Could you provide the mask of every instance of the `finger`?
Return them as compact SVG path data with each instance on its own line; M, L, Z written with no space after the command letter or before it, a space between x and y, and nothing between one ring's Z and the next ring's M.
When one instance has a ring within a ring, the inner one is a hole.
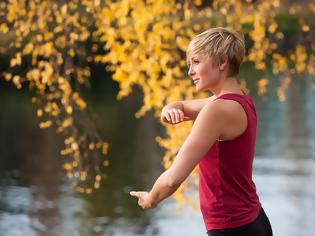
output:
M167 113L162 117L166 119L165 121L170 122L171 120L171 119L170 115Z
M168 110L163 108L161 114L161 121L164 122L168 122L166 123L170 122L170 117L168 113Z
M138 203L139 206L143 209L147 209L148 207L146 203L145 205L145 201L143 199L139 198Z
M172 124L176 123L175 113L174 109L170 111L169 114L171 118L171 122Z
M184 121L184 112L181 110L179 110L180 120L181 122Z
M132 191L131 190L130 195L135 196L139 198L140 198L144 197L147 192L143 191Z
M175 120L177 124L180 120L180 117L179 110L175 110Z

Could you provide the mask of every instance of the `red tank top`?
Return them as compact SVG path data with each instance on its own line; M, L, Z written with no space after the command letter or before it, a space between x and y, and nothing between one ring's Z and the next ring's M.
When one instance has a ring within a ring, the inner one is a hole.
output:
M243 108L247 115L247 128L240 136L232 140L222 141L217 141L208 151L199 163L199 185L200 207L207 230L230 228L238 227L249 223L255 220L259 213L261 206L252 177L252 169L256 138L256 130L257 122L255 106L253 102L249 96L231 93L225 94L216 99L222 99L233 100L239 103Z

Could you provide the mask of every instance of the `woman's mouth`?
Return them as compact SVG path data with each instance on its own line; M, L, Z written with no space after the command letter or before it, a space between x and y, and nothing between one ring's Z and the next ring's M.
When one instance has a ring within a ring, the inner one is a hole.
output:
M197 84L199 80L200 79L194 79L193 82L195 84Z

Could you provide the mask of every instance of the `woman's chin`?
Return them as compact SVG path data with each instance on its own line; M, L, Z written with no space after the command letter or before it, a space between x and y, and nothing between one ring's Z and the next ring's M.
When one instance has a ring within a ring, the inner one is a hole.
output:
M207 89L203 87L198 84L197 83L195 87L197 92L200 92L205 90Z

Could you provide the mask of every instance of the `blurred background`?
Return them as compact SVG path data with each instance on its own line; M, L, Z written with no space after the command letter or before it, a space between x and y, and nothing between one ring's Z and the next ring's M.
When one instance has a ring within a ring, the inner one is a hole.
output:
M145 103L146 92L145 85L135 83L131 92L122 100L116 99L123 89L121 80L114 78L115 71L106 71L104 65L95 61L84 61L83 64L89 68L86 86L71 85L71 94L78 90L87 105L86 112L90 118L83 125L73 122L72 126L79 126L84 134L90 132L92 137L104 137L111 147L105 154L110 163L105 170L105 174L100 185L95 180L93 191L83 190L72 183L75 173L64 164L71 163L73 170L77 167L68 159L72 154L61 154L68 133L55 131L58 127L58 114L51 127L40 130L42 118L39 114L40 105L34 105L34 97L41 99L37 82L32 86L32 76L28 77L25 72L32 63L26 58L18 68L12 65L12 59L17 51L5 50L7 43L15 39L2 35L0 57L0 236L75 235L90 236L169 236L207 235L199 210L174 198L164 201L159 207L152 210L144 211L137 206L137 201L129 196L130 190L149 190L156 178L163 172L165 165L162 161L166 151L156 140L157 136L172 136L159 121L156 113L166 100L163 96L159 105L154 105L139 118L134 116ZM306 21L300 21L303 17L291 12L299 12L298 1L279 1L279 6L275 6L278 13L277 24L284 36L281 40L281 51L289 50L285 57L289 58L296 45L304 43L307 50L304 69L296 68L294 58L284 62L293 66L283 69L266 63L266 68L260 68L254 63L261 59L247 60L241 69L239 77L241 82L245 84L256 105L259 120L254 168L254 179L261 202L272 224L274 235L281 236L313 235L315 228L315 123L315 100L314 77L311 66L314 66L314 25L308 25ZM194 9L206 9L208 5L213 9L223 6L221 1L197 2ZM9 33L17 27L14 20L4 17L10 10L2 12L0 19L8 22ZM190 201L195 201L196 188L192 186L184 190ZM260 7L261 1L238 1L244 5ZM251 28L247 35L249 53L256 41L250 36ZM303 1L303 7L308 7L313 17L315 6L309 1ZM82 115L77 107L77 112L69 113L76 121L87 115ZM16 78L14 83L14 75L20 75L23 85L20 89ZM85 149L92 150L91 146L85 147L83 141L79 148L83 154ZM2 1L1 9L7 9L8 1ZM83 2L83 6L92 8L91 12L98 13L93 7ZM290 77L290 83L283 85L283 78ZM144 9L153 3L138 1L143 3ZM74 58L74 68L81 66ZM158 89L158 85L154 84L152 93ZM5 77L6 73L12 73L12 78ZM95 162L91 164L81 164L83 169ZM183 65L182 74L188 73ZM82 154L81 162L88 158ZM185 1L177 1L177 4L185 4ZM276 74L275 68L282 72ZM92 1L96 7L98 1ZM64 77L70 81L76 79ZM0 22L0 28L5 26Z
M81 194L69 188L62 169L59 151L63 141L52 129L42 130L37 127L38 119L30 102L31 97L27 91L18 91L7 85L1 84L0 146L1 152L1 165L0 231L2 235L113 235L206 235L200 213L186 206L178 207L176 202L170 199L154 210L144 211L138 208L135 200L128 196L130 189L147 189L163 169L161 163L163 151L155 141L154 137L161 134L162 130L152 114L147 114L144 118L136 119L133 114L139 107L141 94L134 94L121 102L115 100L115 89L110 96L106 91L109 86L117 89L115 82L105 82L95 78L98 83L89 90L88 100L97 115L96 121L101 133L105 133L113 146L109 153L111 161L108 171L108 177L101 189L89 195ZM300 81L289 89L287 102L280 103L276 95L270 95L268 100L264 101L258 96L253 96L258 112L259 122L254 170L254 177L261 201L272 223L275 235L313 235L315 216L314 210L315 184L314 162L315 154L315 126L313 120L315 113L315 92L307 82Z

